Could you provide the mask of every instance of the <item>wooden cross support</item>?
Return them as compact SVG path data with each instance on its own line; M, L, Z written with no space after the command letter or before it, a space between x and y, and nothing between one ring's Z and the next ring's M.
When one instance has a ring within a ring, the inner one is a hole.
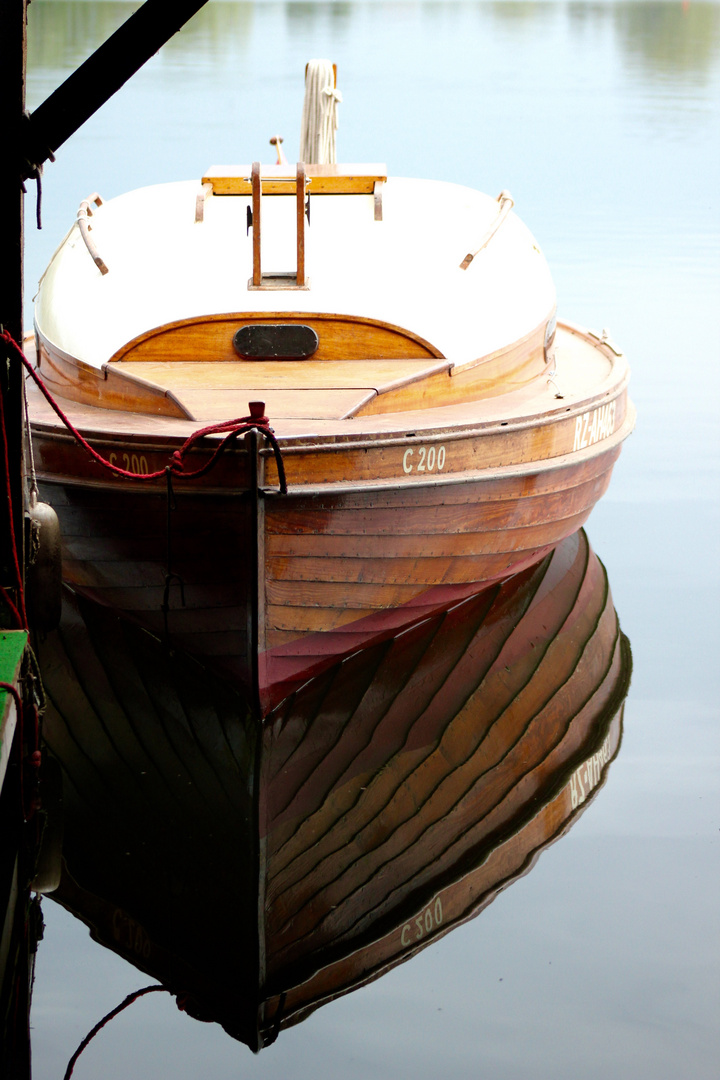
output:
M253 162L251 170L252 216L253 244L253 274L247 286L251 289L307 289L308 285L305 270L305 233L307 180L305 163L297 162L295 177L283 178L283 184L295 184L296 204L296 227L297 247L296 272L267 274L263 275L261 261L261 243L262 233L261 220L262 186L261 166L259 162ZM276 179L275 184L282 182Z
M297 166L296 195L296 222L297 244L297 288L304 288L306 284L305 265L305 213L306 181L305 164L298 161Z

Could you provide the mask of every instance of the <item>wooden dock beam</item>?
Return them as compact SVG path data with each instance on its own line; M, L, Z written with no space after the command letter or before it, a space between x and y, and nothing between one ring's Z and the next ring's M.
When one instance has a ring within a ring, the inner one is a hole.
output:
M34 168L42 164L134 74L205 4L206 0L148 0L39 106L25 122L22 141L22 171L25 179L33 175Z

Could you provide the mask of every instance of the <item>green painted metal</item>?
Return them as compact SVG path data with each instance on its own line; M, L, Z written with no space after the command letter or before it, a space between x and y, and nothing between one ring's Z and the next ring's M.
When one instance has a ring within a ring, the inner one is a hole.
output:
M10 683L16 686L22 659L28 641L28 633L24 630L8 631L0 631L0 682ZM3 730L7 714L9 694L5 690L0 690L0 733Z
M7 631L0 632L0 682L5 682L17 687L21 664L28 638L28 634L26 630ZM10 713L11 696L6 690L0 690L0 790L2 789L4 777L12 741L12 732L5 731Z

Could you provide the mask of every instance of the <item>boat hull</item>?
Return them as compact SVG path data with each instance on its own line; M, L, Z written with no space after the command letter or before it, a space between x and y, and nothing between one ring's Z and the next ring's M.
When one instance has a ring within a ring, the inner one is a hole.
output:
M305 422L272 417L287 477L287 494L281 494L275 456L255 432L228 446L211 470L195 480L182 476L145 481L112 473L93 460L72 438L37 391L30 393L36 463L43 497L55 507L62 525L64 581L93 601L118 610L155 634L163 634L252 693L265 714L296 686L348 652L409 626L433 610L533 565L582 526L607 487L622 444L634 425L634 410L627 396L627 364L609 345L565 327L558 346L558 367L570 389L574 366L598 375L594 394L555 395L549 379L497 399L350 420ZM110 464L135 474L161 472L198 425L176 418L113 411L65 400L68 417ZM205 467L222 437L215 434L196 446L186 460L190 471Z
M41 494L58 512L63 539L63 576L68 584L94 601L123 612L153 633L170 635L178 646L212 664L217 671L250 689L255 683L265 712L304 679L359 646L399 631L442 606L530 566L583 525L608 484L619 447L581 463L543 472L370 491L355 489L333 494L268 494L256 500L248 492L178 488L169 511L166 491L114 484L42 483Z

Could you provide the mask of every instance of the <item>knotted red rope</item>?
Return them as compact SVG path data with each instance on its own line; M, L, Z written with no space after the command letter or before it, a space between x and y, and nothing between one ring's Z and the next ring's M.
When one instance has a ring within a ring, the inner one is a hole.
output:
M153 472L137 473L119 467L105 458L94 449L74 426L58 404L18 344L8 332L3 329L1 338L15 350L27 372L33 379L51 407L76 440L98 464L119 476L135 480L154 480L167 475L168 468L174 475L187 479L195 479L210 471L229 444L239 436L253 430L260 432L270 443L274 453L278 473L280 492L287 494L286 476L280 448L268 418L264 413L264 402L249 402L250 415L207 426L193 433L180 448L173 453L169 465ZM206 435L227 433L208 461L197 470L186 471L184 459L186 453Z

